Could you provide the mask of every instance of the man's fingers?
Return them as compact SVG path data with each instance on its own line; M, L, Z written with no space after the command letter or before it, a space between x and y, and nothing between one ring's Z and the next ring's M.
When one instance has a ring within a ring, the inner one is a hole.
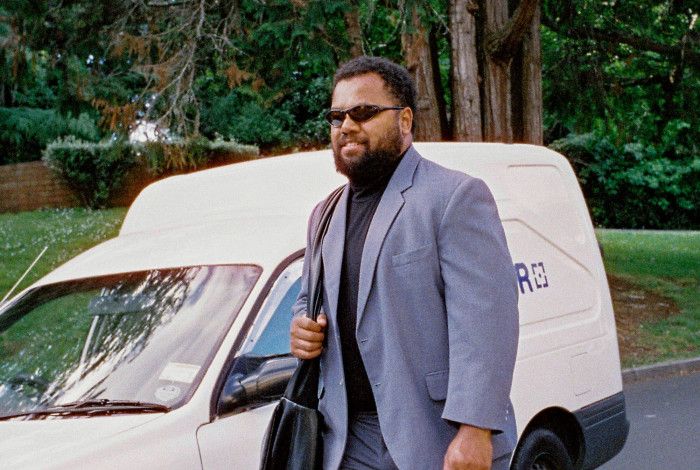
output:
M327 315L326 317L325 313L321 312L317 318L317 322L324 330L327 325Z
M299 328L292 331L292 336L299 339L314 342L318 342L318 343L322 342L325 336L324 332L316 332Z
M293 321L293 326L306 330L309 330L315 332L320 332L323 330L323 326L316 322L305 316L296 316Z
M304 360L313 359L319 356L320 355L322 350L320 349L314 352L307 352L305 351L292 349L292 354L296 357Z
M318 350L322 348L322 343L320 342L308 341L296 338L292 341L292 345L295 349L302 350L308 352L312 352Z
M311 359L316 357L321 354L322 350L322 343L314 341L308 341L296 338L292 338L291 343L291 351L294 356L303 359Z

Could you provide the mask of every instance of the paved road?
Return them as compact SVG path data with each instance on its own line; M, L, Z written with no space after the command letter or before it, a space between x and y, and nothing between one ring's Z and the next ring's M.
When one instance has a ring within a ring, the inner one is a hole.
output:
M691 470L700 469L700 372L692 375L653 380L632 384L625 387L627 415L631 425L630 432L625 446L619 455L599 469L608 470L664 470L668 469Z

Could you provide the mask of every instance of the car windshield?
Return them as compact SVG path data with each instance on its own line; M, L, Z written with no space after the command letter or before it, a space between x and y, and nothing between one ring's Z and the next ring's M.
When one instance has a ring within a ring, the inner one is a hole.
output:
M48 409L91 400L165 404L170 409L180 406L190 398L205 370L260 274L261 268L249 265L219 265L153 270L90 278L48 285L32 289L0 310L0 417Z

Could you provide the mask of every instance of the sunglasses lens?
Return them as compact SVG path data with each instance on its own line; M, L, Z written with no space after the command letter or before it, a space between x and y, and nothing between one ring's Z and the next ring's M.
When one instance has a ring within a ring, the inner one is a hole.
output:
M348 110L347 112L350 116L355 122L364 122L372 118L378 113L379 109L377 106L369 105L359 105Z
M340 127L344 121L346 113L343 111L335 110L331 110L326 113L325 118L333 127Z

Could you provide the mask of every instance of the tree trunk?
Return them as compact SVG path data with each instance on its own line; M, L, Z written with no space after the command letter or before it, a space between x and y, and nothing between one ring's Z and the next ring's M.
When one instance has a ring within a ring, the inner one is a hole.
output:
M496 48L492 48L492 52L484 54L484 136L484 140L490 142L502 142L511 143L513 139L511 122L510 83L510 57L493 54ZM507 23L508 17L508 0L484 0L485 12L485 27L486 33L485 38L493 38L503 31Z
M452 65L452 136L455 141L482 141L481 99L479 85L479 69L476 48L477 40L475 14L478 8L474 0L450 0L451 55Z
M443 132L441 125L440 106L435 85L435 73L437 73L433 68L434 61L432 57L428 34L420 19L415 7L411 13L411 20L412 30L402 33L402 46L407 68L415 83L417 96L416 111L414 118L415 126L414 138L418 141L437 141L441 140Z
M442 130L442 139L445 140L451 139L451 134L448 122L447 109L445 98L445 92L442 81L439 63L439 51L437 35L438 34L437 27L433 26L430 31L429 36L430 55L432 62L433 77L434 83L434 88L436 95L438 107L438 112L440 120L440 126Z
M532 30L533 18L538 10L538 0L519 0L511 19L508 15L508 0L484 0L485 11L484 60L484 137L486 141L513 142L513 122L511 84L511 63L514 56L527 48L527 58L524 54L518 64L523 73L533 73L530 69L534 54L539 57L539 36L536 35L537 51L533 51L531 45L522 46L523 38ZM515 92L520 94L516 100L516 105L524 110L531 107L530 97L521 93L524 85L520 84ZM533 121L522 113L514 120L526 127ZM541 102L541 91L527 90L528 94L539 93ZM521 74L515 77L520 81L525 77ZM541 123L537 132L541 137Z
M344 16L348 37L350 41L350 55L354 58L363 55L364 51L362 39L362 32L359 20L359 8L356 0L352 0L348 3L350 8L346 11Z
M511 86L513 91L513 123L514 141L542 145L543 141L541 55L540 34L539 30L540 18L539 7L536 8L529 30L523 38L522 46L513 65Z

